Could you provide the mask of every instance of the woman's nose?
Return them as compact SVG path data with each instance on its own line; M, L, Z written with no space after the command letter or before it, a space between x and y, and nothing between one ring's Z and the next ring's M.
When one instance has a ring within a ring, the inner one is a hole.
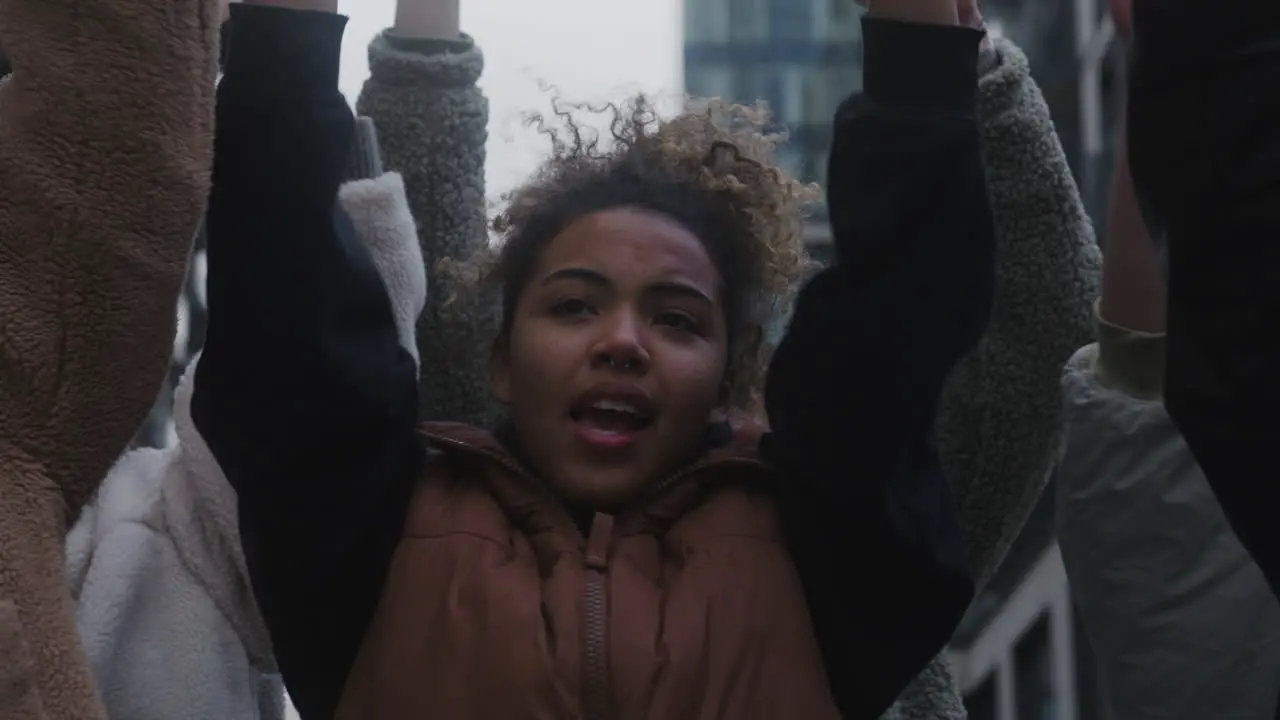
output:
M649 369L649 354L644 346L639 324L634 318L621 318L610 324L608 329L595 348L593 354L593 365L597 368L636 373L643 373Z

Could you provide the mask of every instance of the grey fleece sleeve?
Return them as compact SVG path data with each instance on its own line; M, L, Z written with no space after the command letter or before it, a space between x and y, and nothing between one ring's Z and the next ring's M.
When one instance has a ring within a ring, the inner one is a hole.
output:
M995 217L997 245L997 290L989 329L975 350L961 362L947 387L939 413L938 434L943 465L952 482L970 552L970 561L979 589L990 578L1044 488L1061 429L1060 369L1076 349L1092 340L1092 303L1097 294L1100 254L1046 104L1031 76L1026 56L1008 40L994 41L998 62L980 78L979 108L987 174Z
M992 317L984 338L956 369L943 396L938 423L940 453L958 505L977 587L989 580L1043 490L1059 436L1061 409L1059 386L1061 366L1077 347L1092 338L1092 299L1096 296L1100 255L1045 102L1031 77L1026 56L1008 40L999 40L980 57L980 123L997 240L997 284ZM908 686L882 720L962 720L966 714L946 657L940 655Z
M487 245L484 169L488 103L476 85L483 67L482 53L468 40L457 43L413 44L385 33L371 41L369 52L371 76L364 86L357 103L359 113L374 119L386 168L401 173L418 230L430 288L444 288L450 284L437 277L436 264L441 258L466 259ZM463 317L448 305L450 291L432 291L418 324L418 343L421 359L420 417L424 420L450 420L488 427L497 419L497 408L489 389L486 370L489 345L497 330L497 305L485 305Z

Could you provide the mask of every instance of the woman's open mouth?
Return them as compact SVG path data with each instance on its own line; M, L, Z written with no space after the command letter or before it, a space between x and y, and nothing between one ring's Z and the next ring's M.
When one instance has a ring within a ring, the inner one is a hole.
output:
M577 437L587 445L599 448L616 449L627 447L633 443L637 435L652 423L652 418L648 411L624 400L601 398L583 406L575 407L569 415L573 421Z

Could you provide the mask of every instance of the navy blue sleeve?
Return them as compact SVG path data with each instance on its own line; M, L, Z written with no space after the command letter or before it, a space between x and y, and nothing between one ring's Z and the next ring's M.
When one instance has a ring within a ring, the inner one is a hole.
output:
M226 72L217 95L215 166L207 220L209 325L195 384L192 416L238 495L242 542L255 595L270 632L286 685L303 718L330 718L379 594L421 454L414 436L417 370L411 356L400 347L385 286L336 199L352 143L354 117L337 86L340 49L346 18L333 14L233 5Z
M1280 597L1280 536L1273 516L1280 501L1280 486L1265 479L1280 440L1280 337L1276 324L1280 313L1280 89L1280 3L1237 0L1136 0L1134 4L1134 46L1127 125L1132 174L1146 221L1156 237L1167 242L1168 295L1165 405L1203 470L1233 528Z
M829 169L828 200L837 260L802 289L790 326L776 352L767 378L766 407L772 430L760 449L780 473L779 502L790 548L799 571L835 698L846 719L876 718L946 644L972 598L973 590L957 516L933 439L935 415L944 383L959 358L976 344L988 321L994 288L994 229L980 149L976 115L978 32L965 28L919 25L868 19L863 21L865 56L864 93L845 102L837 114Z

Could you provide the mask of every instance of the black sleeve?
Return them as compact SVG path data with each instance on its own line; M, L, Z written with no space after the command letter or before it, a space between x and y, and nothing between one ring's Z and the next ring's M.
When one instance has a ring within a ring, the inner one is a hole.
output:
M398 533L409 488L422 460L414 436L417 370L411 356L400 347L385 286L345 214L338 211L337 194L349 157L354 118L336 83L345 18L334 14L232 5L228 69L218 89L213 187L208 213L209 327L195 382L193 418L238 494L241 535L252 585L292 699L304 718L330 718L380 591Z
M875 719L946 644L973 596L958 520L931 435L943 383L961 356L975 345L988 321L994 288L994 232L976 121L978 32L965 28L919 25L868 19L863 21L865 58L864 94L846 101L836 116L827 195L838 261L806 285L768 374L766 406L773 432L762 444L762 453L780 472L779 500L790 549L798 567L834 694L845 719Z
M1275 521L1280 489L1270 476L1280 438L1280 230L1280 3L1237 0L1138 0L1134 5L1134 54L1128 114L1131 170L1146 220L1157 236L1163 231L1168 253L1168 328L1165 400L1167 408L1201 467L1237 534L1280 596L1280 532Z

